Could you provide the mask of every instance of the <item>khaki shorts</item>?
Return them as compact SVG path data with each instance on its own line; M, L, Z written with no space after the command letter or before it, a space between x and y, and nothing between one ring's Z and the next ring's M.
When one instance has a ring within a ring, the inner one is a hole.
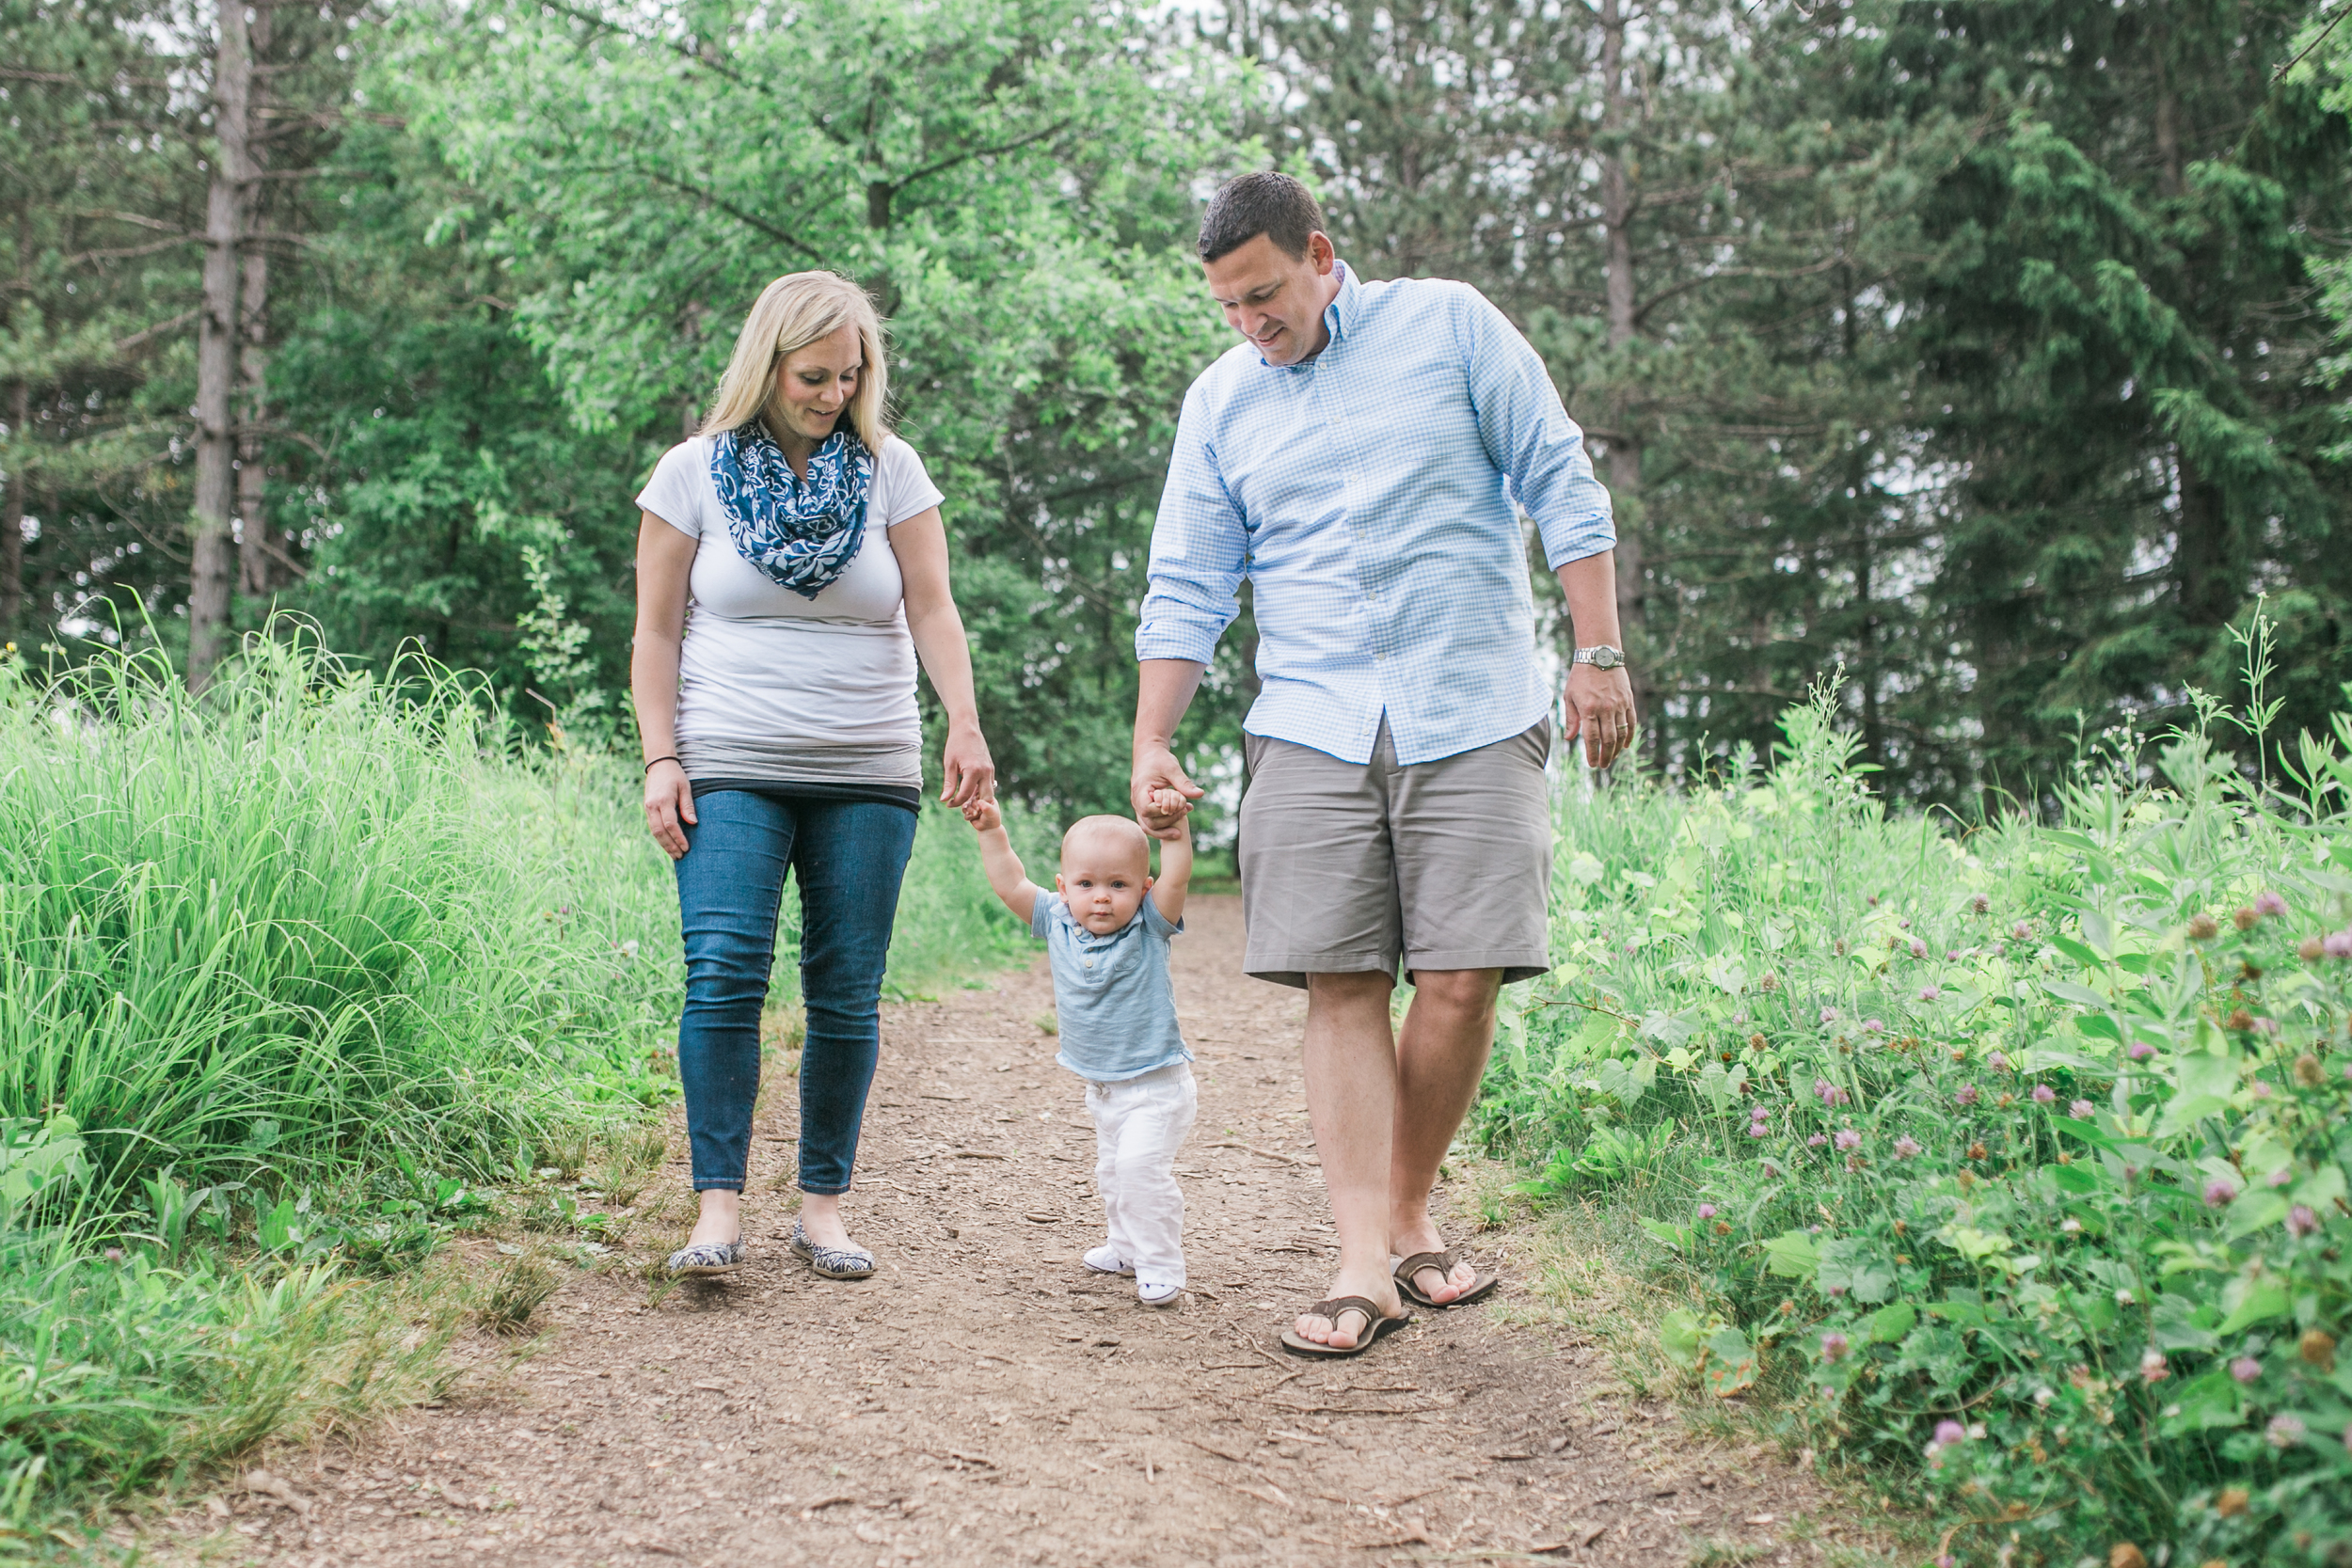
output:
M1398 766L1385 720L1368 765L1353 765L1300 744L1247 735L1249 784L1241 807L1239 847L1247 930L1245 970L1255 977L1303 989L1310 974L1502 969L1505 983L1539 975L1549 968L1547 907L1552 858L1552 829L1545 766L1552 737L1549 719L1519 735L1461 754L1407 767Z

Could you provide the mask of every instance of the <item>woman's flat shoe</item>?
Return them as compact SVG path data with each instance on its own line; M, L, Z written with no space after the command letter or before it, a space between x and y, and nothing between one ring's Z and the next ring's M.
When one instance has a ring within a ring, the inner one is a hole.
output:
M1346 1358L1361 1354L1388 1334L1410 1324L1414 1319L1409 1311L1401 1311L1393 1317L1383 1317L1375 1302L1360 1296L1350 1296L1322 1301L1306 1309L1309 1314L1325 1317L1337 1327L1342 1314L1352 1311L1359 1313L1366 1319L1366 1327L1354 1346L1339 1347L1304 1338L1294 1328L1285 1328L1279 1338L1284 1347L1295 1354L1333 1358Z
M668 1260L668 1273L681 1276L715 1276L730 1273L743 1261L745 1250L739 1235L734 1242L692 1243L672 1254Z
M791 1237L791 1250L807 1260L813 1272L826 1278L837 1280L861 1280L871 1276L877 1271L873 1254L862 1247L835 1248L818 1245L809 1239L800 1220L796 1217Z
M1438 1302L1422 1291L1414 1282L1414 1276L1420 1272L1433 1269L1449 1276L1459 1260L1451 1249L1418 1253L1402 1259L1394 1271L1394 1280L1402 1295L1412 1304L1437 1310L1471 1304L1490 1294L1500 1283L1500 1275L1480 1275L1458 1296L1447 1302Z

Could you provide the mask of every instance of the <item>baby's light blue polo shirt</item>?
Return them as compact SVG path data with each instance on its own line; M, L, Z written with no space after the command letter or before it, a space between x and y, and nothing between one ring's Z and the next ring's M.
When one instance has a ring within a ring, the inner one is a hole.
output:
M1033 908L1032 933L1047 942L1055 989L1059 1043L1057 1063L1090 1081L1101 1083L1130 1079L1193 1057L1180 1033L1168 967L1170 938L1183 932L1182 923L1169 923L1147 894L1133 920L1113 934L1098 936L1076 922L1059 895L1041 889Z

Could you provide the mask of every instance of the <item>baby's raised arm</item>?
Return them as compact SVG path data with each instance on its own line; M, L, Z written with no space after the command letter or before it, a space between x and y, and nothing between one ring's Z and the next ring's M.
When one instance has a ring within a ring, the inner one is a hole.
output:
M977 832L985 872L993 890L1010 911L1026 926L1033 920L1036 901L1042 889L1026 878L1023 863L1011 846L996 802L990 799L969 802L961 809Z
M1181 921L1193 868L1193 846L1189 832L1188 804L1172 790L1160 792L1173 799L1164 809L1172 822L1165 836L1153 834L1159 841L1160 871L1149 894L1163 917L1172 924ZM1161 805L1155 794L1154 806Z

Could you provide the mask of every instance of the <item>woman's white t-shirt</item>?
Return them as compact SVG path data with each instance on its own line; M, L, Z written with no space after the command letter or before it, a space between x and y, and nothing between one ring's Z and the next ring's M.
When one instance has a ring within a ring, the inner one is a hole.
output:
M943 501L917 454L905 441L888 437L876 456L862 547L840 577L810 600L777 584L739 552L710 474L708 437L694 436L667 451L636 504L699 543L690 576L691 612L682 652L675 744L688 778L921 785L915 654L904 613L902 578L886 531Z

